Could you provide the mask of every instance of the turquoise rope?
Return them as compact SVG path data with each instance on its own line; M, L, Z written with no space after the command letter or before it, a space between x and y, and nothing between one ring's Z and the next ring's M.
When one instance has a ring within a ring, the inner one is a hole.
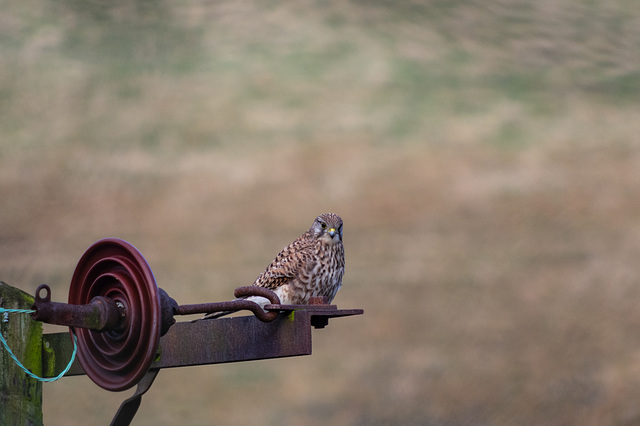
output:
M72 333L74 346L71 358L67 366L58 376L51 378L45 378L37 376L27 369L17 358L8 345L1 332L0 333L0 340L6 350L17 365L29 376L41 382L52 382L57 380L64 376L70 369L75 359L77 352L77 338L74 331ZM0 308L0 313L33 313L36 311L23 309L10 309Z
M23 313L30 314L35 312L34 310L24 309L11 309L1 308L0 306L0 313L5 313L3 312L12 313Z

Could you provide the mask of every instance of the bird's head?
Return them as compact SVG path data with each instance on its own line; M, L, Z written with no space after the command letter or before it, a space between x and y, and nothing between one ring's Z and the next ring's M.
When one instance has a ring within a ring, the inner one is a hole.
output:
M328 244L334 244L342 241L343 231L343 221L339 216L333 213L328 213L320 215L316 218L310 230L310 232L314 235L316 239L319 239Z

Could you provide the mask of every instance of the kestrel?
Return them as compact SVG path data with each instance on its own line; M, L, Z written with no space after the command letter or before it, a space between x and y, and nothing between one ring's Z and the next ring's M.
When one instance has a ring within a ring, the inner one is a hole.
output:
M281 251L267 267L264 272L257 277L253 285L270 289L277 294L282 304L308 304L310 297L315 296L326 296L329 304L333 299L341 286L345 266L343 242L343 221L339 216L333 213L326 213L317 217L309 229ZM248 298L263 307L270 302L266 299L258 296L253 296ZM225 313L211 313L204 318L216 318Z

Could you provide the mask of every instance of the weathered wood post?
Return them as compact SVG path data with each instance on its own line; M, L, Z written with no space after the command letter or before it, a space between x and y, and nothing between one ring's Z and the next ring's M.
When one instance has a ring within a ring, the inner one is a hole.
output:
M42 400L42 383L26 375L15 362L0 343L0 425L43 425ZM38 375L42 375L42 323L32 320L30 315L15 313L0 312L0 331L15 355L26 368ZM20 290L0 281L0 307L7 309L30 309L34 301L32 296Z

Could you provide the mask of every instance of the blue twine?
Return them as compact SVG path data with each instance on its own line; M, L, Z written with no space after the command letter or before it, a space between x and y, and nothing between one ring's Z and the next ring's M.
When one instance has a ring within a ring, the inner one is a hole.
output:
M70 369L75 359L77 352L77 338L75 334L72 330L74 348L69 362L65 369L58 375L52 378L45 378L37 376L30 371L19 361L10 348L7 343L1 332L0 333L0 340L6 350L17 365L29 376L41 382L52 382L57 380L64 376ZM7 313L34 313L34 310L20 309L10 309L0 308L0 313L5 313L5 319Z

